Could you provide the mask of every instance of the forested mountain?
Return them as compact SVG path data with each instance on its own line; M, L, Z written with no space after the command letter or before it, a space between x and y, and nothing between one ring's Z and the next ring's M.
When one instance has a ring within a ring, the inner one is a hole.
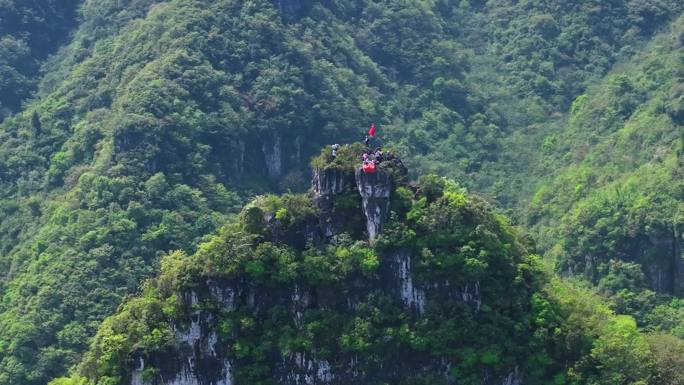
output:
M593 307L599 294L613 311L634 316L642 332L662 331L684 337L682 242L684 219L682 174L684 30L683 3L675 0L482 1L192 0L88 0L53 2L0 1L0 120L0 152L0 384L45 384L80 362L91 341L95 354L108 325L93 339L102 321L158 272L164 255L193 255L180 265L204 262L197 246L228 235L240 220L233 218L256 193L306 191L310 180L309 159L325 144L359 141L371 120L379 123L379 143L401 155L413 178L432 172L453 179L531 231L524 238L529 253L534 242L558 275L579 280L570 284L538 272L545 282L519 297L535 309L535 296L561 305L548 305L564 317L589 312L604 320L611 311ZM521 375L531 381L557 375L558 382L616 383L591 372L592 343L573 351L548 353L552 361ZM636 335L640 345L665 360L682 345L669 334ZM159 294L151 282L137 301L167 301L167 295L185 293L184 283ZM679 383L675 374L644 369L638 378L655 383ZM156 346L131 339L121 354ZM587 298L585 305L554 296L556 290ZM584 366L579 377L572 377L570 361ZM564 354L576 354L563 365L555 366ZM118 317L136 317L123 305ZM631 328L629 318L619 318L620 327ZM158 281L184 272L163 272ZM597 294L576 286L595 285ZM601 340L595 328L590 341ZM538 337L552 345L553 337Z
M201 245L193 256L178 251L163 258L159 277L147 282L143 294L124 303L117 314L105 320L76 374L53 382L61 385L122 383L189 384L277 384L452 384L631 383L646 383L657 375L667 375L630 317L615 316L590 293L552 278L503 217L493 214L486 202L467 196L455 182L432 175L423 176L418 183L407 183L402 162L394 158L379 163L376 173L364 173L356 160L360 147L343 147L333 160L327 148L315 162L312 194L260 195L216 235ZM681 342L674 353L683 352Z

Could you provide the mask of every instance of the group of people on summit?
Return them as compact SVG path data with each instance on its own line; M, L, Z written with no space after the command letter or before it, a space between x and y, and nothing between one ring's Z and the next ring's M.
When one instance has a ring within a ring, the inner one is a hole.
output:
M370 144L376 133L376 126L373 122L364 138L364 143L367 149L362 155L362 168L364 172L371 173L376 171L376 165L383 161L386 157L389 158L390 154L385 155L381 147L377 147L374 151L370 149ZM338 149L340 148L340 144L332 144L332 157L336 159Z

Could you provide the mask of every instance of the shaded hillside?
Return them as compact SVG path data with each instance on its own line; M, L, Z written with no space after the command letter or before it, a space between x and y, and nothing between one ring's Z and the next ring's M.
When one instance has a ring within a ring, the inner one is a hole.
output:
M39 69L42 62L48 55L55 52L60 45L66 43L67 37L76 25L76 14L80 0L18 1L11 0L0 3L0 122L9 114L19 111L22 102L34 92L39 82Z
M627 60L638 51L652 35L681 13L683 5L678 1L616 1L587 0L566 2L552 1L466 1L456 6L447 2L438 2L439 14L448 20L447 29L466 49L469 67L464 80L459 84L445 79L433 82L431 89L440 91L435 97L422 99L432 104L423 104L419 118L399 122L391 133L392 141L404 146L411 169L422 172L436 172L456 178L475 190L486 194L508 208L524 208L540 183L559 170L545 168L543 163L544 139L549 135L562 131L571 102L585 90L588 85L599 80L617 63ZM462 103L458 95L481 106L480 112L462 120L440 110L437 101L449 107ZM466 92L459 93L461 83ZM447 99L438 96L448 95Z

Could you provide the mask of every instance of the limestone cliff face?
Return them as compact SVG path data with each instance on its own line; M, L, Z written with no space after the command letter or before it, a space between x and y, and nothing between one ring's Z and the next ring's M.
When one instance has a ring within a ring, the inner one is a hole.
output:
M282 140L279 134L274 134L271 141L264 141L262 148L264 156L264 162L266 167L268 178L275 179L281 176L283 171L282 146Z
M424 314L426 305L426 296L425 289L417 285L414 281L412 273L411 255L404 250L400 250L387 257L384 262L389 270L388 274L390 279L385 280L389 285L389 289L395 299L399 301L406 307L419 314Z
M669 227L661 228L649 235L641 234L625 241L623 251L618 257L623 260L640 264L650 289L656 292L670 294L679 294L684 293L684 256L682 248L683 241L681 225L676 225ZM597 276L596 268L606 261L593 255L586 254L583 259L580 268L584 267ZM568 269L568 273L572 274L572 270Z
M265 135L259 138L252 138L253 144L261 143L260 151L253 147L250 153L249 152L253 166L246 171L253 173L265 174L267 178L273 181L278 180L290 171L299 169L302 165L303 151L302 134L294 132L291 136L286 136L275 132L269 135Z
M312 187L316 199L325 198L330 201L334 196L342 193L349 184L350 181L348 173L341 169L335 168L330 168L322 169L318 168L313 171Z
M684 256L682 248L682 234L681 229L677 226L673 226L670 234L666 233L659 236L652 236L642 242L643 246L643 250L637 250L636 255L643 260L643 269L649 281L652 290L657 292L673 294L680 293L684 290Z
M340 202L346 198L352 204L358 201L358 194L353 190L354 184L353 175L348 171L338 168L318 168L313 171L312 186L313 197L315 204L319 211L319 227L320 233L324 239L328 239L333 236L346 230L353 230L353 217L348 210L353 210L353 207L341 207Z
M373 279L352 278L346 285L350 289L343 293L336 293L324 287L306 287L295 285L280 287L255 286L247 282L208 279L181 297L188 318L173 321L172 328L176 344L172 350L163 353L147 354L141 351L133 358L128 382L132 385L235 385L234 368L240 365L240 358L235 356L226 340L237 336L220 335L217 313L244 311L258 316L276 305L289 310L292 327L301 329L308 312L325 309L346 312L357 312L359 301L372 293L383 292L415 317L421 317L431 303L431 299L444 295L472 304L471 310L476 314L480 309L479 284L463 288L452 287L448 282L434 283L429 286L422 286L416 282L412 265L412 257L408 252L400 250L383 256L378 276ZM409 374L419 372L443 373L443 380L448 384L457 384L446 361L407 353L404 361L392 363L373 369L354 356L338 353L333 360L318 357L317 353L299 351L272 357L272 376L278 385L362 385L372 379L394 384ZM523 378L516 367L507 374L497 377L486 371L482 373L482 384L520 385ZM158 368L157 374L145 379L144 371L146 367Z
M388 217L390 209L390 201L395 182L393 176L387 169L391 168L401 178L405 178L406 170L396 157L394 161L382 163L374 173L364 173L360 167L356 167L353 173L349 170L338 168L316 168L313 173L312 188L315 202L320 211L322 222L322 232L328 237L340 232L350 230L354 232L359 229L350 228L354 221L350 219L358 214L355 207L349 205L360 201L360 208L363 214L364 223L367 239L372 243L380 233ZM341 211L339 202L343 202L347 205ZM349 212L350 208L354 212Z
M358 190L362 200L363 213L366 220L366 229L369 241L373 242L382 229L383 224L388 217L390 204L390 197L392 189L392 181L389 174L381 169L373 173L364 173L361 168L357 167L355 171L355 177Z
M234 385L231 363L227 357L229 348L219 343L215 314L197 309L201 299L196 291L185 293L182 301L189 310L189 319L176 322L172 326L177 347L172 351L162 354L148 355L141 351L136 355L130 381L131 385L148 385L154 384L175 385ZM227 287L212 286L212 293L215 300L227 309L231 309L235 300L235 292ZM160 369L155 379L145 378L144 372L147 366L151 366Z

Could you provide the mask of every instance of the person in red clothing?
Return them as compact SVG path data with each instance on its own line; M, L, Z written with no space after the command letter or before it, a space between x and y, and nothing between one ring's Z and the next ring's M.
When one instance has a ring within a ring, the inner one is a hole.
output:
M375 135L376 131L376 127L374 122L372 122L367 134L365 135L364 142L367 147L369 146L370 142L370 141Z
M363 161L362 164L362 169L364 173L374 173L376 170L376 164L375 160L372 160L370 155L366 152L364 152L362 156Z
M371 123L371 125L369 129L368 134L370 137L374 137L376 132L376 128L375 123Z

